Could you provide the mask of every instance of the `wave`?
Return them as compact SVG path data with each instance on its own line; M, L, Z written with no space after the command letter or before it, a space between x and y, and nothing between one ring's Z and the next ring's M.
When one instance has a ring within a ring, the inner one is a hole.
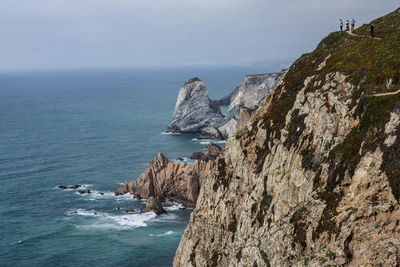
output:
M181 133L166 132L164 131L160 133L163 135L181 135Z
M172 231L167 231L166 233L160 234L149 234L149 236L154 236L158 237L171 235L175 233Z
M173 205L171 206L165 206L164 209L168 211L177 211L185 208L184 206L178 203L173 203Z
M198 142L203 145L207 145L211 143L220 144L221 144L225 145L226 141L227 140L218 140L206 139L202 139L195 138L191 139L192 141L197 142Z
M92 219L88 224L78 225L77 228L87 229L91 229L95 228L100 229L125 229L141 227L146 227L149 225L146 223L158 216L152 212L140 214L139 212L120 215L101 212L97 212L93 210L77 209L67 210L66 215L69 216L79 216L88 217L97 221L93 222Z

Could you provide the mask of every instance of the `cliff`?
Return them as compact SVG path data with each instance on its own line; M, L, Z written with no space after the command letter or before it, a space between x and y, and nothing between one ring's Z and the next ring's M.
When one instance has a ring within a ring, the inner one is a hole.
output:
M337 265L360 266L396 266L400 263L400 50L400 9L374 21L377 38L367 37L368 31L367 25L362 26L351 35L344 32L335 32L326 37L313 52L302 56L290 67L276 88L270 92L242 130L228 138L224 155L217 159L216 166L203 182L197 202L174 258L174 266L333 266Z

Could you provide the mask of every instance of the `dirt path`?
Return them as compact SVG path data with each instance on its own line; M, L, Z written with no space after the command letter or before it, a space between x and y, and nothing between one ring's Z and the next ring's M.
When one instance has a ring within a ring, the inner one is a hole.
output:
M381 40L381 38L368 36L363 35L359 35L355 34L351 31L350 30L345 32L348 33L350 35L360 37L368 38L372 38L377 40Z
M381 93L375 94L370 95L372 96L377 96L375 97L383 96L394 95L400 93L400 90L398 90L394 92Z

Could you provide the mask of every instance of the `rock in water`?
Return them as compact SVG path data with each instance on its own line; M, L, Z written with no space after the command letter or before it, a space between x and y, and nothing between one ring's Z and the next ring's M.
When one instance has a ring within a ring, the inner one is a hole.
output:
M157 157L150 161L148 168L135 180L126 183L117 190L115 194L120 195L128 193L133 194L136 199L145 199L153 196L162 201L168 198L173 201L177 202L186 206L194 207L200 190L200 185L207 175L210 170L215 166L215 157L223 150L215 144L211 144L206 147L204 154L200 152L200 158L207 160L197 160L192 164L170 162L162 153L158 153Z
M219 108L218 103L209 99L207 88L199 78L192 78L183 85L180 89L173 116L172 121L168 126L166 132L187 133L197 133L202 129L211 125L219 125L223 120L223 116Z
M77 191L81 194L89 194L92 192L88 189L85 189Z
M153 212L157 215L159 215L167 212L162 206L161 202L159 200L152 196L150 196L147 200L145 209L141 211L141 213L152 212Z
M135 180L133 182L132 190L135 198L142 199L146 199L153 196L162 201L168 198L169 199L187 206L193 207L197 199L201 183L205 178L208 173L215 165L214 161L196 161L192 164L170 162L162 153L158 153L157 157L150 161L148 168Z
M132 181L131 181L124 183L120 188L119 187L115 193L116 196L123 195L128 193L133 194L132 183Z

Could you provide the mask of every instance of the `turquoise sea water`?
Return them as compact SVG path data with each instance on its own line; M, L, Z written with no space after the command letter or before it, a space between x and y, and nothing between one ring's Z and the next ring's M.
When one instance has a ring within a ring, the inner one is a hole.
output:
M117 197L112 193L125 181L134 179L146 168L149 161L161 150L170 160L188 156L193 152L202 150L206 143L193 140L194 135L167 135L162 133L171 118L179 88L189 78L199 76L206 84L213 99L224 96L236 86L246 74L264 73L280 69L244 68L205 68L134 70L124 71L90 71L1 73L0 79L0 266L170 266L181 236L188 222L191 209L181 210L176 203L164 203L169 213L158 217L153 214L125 213L127 207L139 210L144 204L127 195ZM56 185L67 185L80 184L91 190L92 194L80 195L74 190L59 190Z

